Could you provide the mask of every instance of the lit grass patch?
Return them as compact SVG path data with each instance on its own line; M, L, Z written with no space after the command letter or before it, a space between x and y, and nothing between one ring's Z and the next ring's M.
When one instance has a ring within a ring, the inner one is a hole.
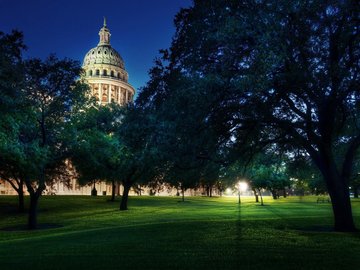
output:
M331 204L316 204L316 197L291 197L274 201L270 198L265 198L265 206L254 203L254 197L243 197L240 207L235 197L210 198L196 197L186 198L187 203L181 203L177 197L130 197L129 211L119 212L119 202L112 203L107 201L105 197L65 196L44 196L40 201L39 224L57 224L63 227L32 231L0 230L0 255L1 269L79 269L104 269L110 267L125 269L253 269L264 267L271 269L347 269L351 267L355 269L360 265L360 233L348 234L331 232L332 224ZM16 214L16 197L4 197L0 198L0 229L26 223L26 215ZM353 210L356 223L360 226L360 200L353 200Z

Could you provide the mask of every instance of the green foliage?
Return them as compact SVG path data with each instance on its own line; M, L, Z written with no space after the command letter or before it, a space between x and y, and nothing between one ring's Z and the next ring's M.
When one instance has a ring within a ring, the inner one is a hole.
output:
M20 104L18 99L21 94L20 92L24 82L23 77L23 71L22 52L25 48L23 41L23 37L22 32L14 31L9 34L5 34L2 32L0 32L0 98L0 111L2 115L1 120L5 120L12 113L16 113L16 107ZM1 132L4 132L3 128Z
M71 159L75 167L78 174L80 184L84 185L97 180L105 180L109 181L116 180L121 180L121 171L119 171L119 165L122 154L120 150L121 146L119 141L114 133L119 127L122 114L121 108L118 105L112 104L105 106L91 106L86 108L75 116L73 120L76 132L72 142Z
M154 163L157 153L155 138L151 132L155 125L150 116L142 108L131 105L122 108L115 104L107 106L93 106L84 110L75 120L77 133L73 142L72 153L72 160L78 172L80 182L83 184L98 180L105 180L113 182L122 182L124 188L124 192L122 197L121 210L127 210L127 198L129 190L133 185L162 182L162 179L158 169L159 165Z
M267 189L271 191L275 200L280 194L279 193L280 189L285 192L284 190L290 186L290 178L286 171L286 163L283 161L284 157L273 152L264 151L266 152L258 155L254 160L251 165L247 172L247 175L250 180L251 186L256 189Z
M23 87L24 79L22 60L21 55L22 51L25 47L23 43L23 37L21 33L15 31L10 34L5 34L0 31L0 111L1 115L0 122L0 171L6 170L6 160L14 156L16 161L22 154L17 137L20 127L19 122L22 117L21 110L21 88Z
M52 174L57 172L57 168L63 164L68 155L67 137L69 136L70 120L72 116L78 112L86 101L86 96L88 87L80 81L76 81L81 71L79 63L68 59L62 60L58 60L55 56L51 56L44 61L37 59L32 59L26 62L26 86L24 90L24 101L29 111L26 115L26 121L22 124L20 133L21 139L20 141L27 150L26 155L27 167L23 169L25 174L32 180L37 181L40 193L44 187L45 181L50 180ZM32 189L31 182L27 182L27 186L30 193Z
M205 96L198 96L198 89L202 89L204 82L198 81L201 86L175 68L164 67L163 63L159 60L154 68L150 71L151 79L146 86L142 89L136 102L137 107L142 107L155 123L150 131L153 139L155 152L157 153L153 158L153 162L160 169L163 180L169 183L179 189L184 190L202 185L212 186L218 181L221 165L224 161L223 154L218 151L218 138L213 130L209 129L208 115L207 108L211 105L212 99ZM168 53L164 51L164 61L167 61L166 57Z
M154 163L158 158L158 151L157 147L158 139L154 133L152 132L156 124L151 114L147 114L147 111L138 106L128 105L124 113L124 117L119 128L115 134L122 143L121 150L123 153L123 157L120 162L121 169L124 176L123 181L128 181L131 186L136 183L141 184L145 184L159 177L159 164Z

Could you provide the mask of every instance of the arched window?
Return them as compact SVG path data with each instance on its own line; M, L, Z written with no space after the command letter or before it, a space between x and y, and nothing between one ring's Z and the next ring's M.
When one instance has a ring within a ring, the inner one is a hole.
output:
M107 70L103 70L103 76L107 76Z
M100 74L100 72L98 68L96 71L96 76L99 76Z
M93 75L93 71L91 70L89 70L88 75L91 76Z
M111 77L114 77L114 71L112 69L111 73Z
M120 71L117 75L118 79L120 79Z

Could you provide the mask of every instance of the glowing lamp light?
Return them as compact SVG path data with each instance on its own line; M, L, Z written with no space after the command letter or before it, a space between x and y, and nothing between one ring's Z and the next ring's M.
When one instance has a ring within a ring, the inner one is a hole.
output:
M239 181L237 186L238 188L238 202L239 206L241 203L241 201L240 196L242 190L243 192L247 190L248 186L249 185L245 182L243 181Z
M239 182L238 186L240 191L244 191L243 192L247 190L248 189L248 185L247 182Z

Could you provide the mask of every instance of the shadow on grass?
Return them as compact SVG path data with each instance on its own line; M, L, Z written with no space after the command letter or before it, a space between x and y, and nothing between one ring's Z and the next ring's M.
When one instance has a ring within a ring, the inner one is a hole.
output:
M335 232L334 228L332 226L322 225L311 225L307 226L303 226L299 227L300 226L294 226L293 228L289 228L296 231L305 232L311 232L315 233L322 232Z
M302 232L312 232L314 233L319 232L317 233L326 232L335 232L334 227L328 224L308 224L300 226L299 226L297 218L293 218L287 214L282 212L282 211L277 208L270 205L267 205L270 207L266 207L266 210L272 213L273 215L279 219L279 223L275 226L274 225L274 229L283 231L286 230L292 230Z
M35 230L41 230L54 229L63 227L64 226L60 224L50 223L42 223L37 225L37 229ZM27 225L21 224L23 225L18 225L6 227L0 228L1 231L9 231L7 232L16 231L29 231L27 227Z
M11 215L21 215L25 213L25 209L24 212L20 212L18 207L17 205L7 204L3 204L1 205L0 206L0 214Z

